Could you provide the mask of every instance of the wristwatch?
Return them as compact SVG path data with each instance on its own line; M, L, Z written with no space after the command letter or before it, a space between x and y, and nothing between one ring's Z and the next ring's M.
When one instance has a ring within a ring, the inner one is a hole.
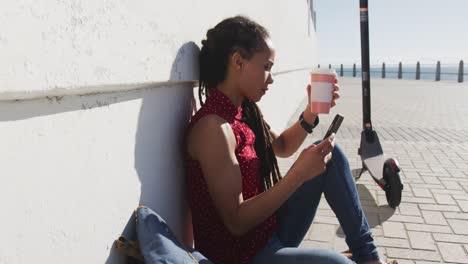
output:
M299 117L299 120L300 124L308 134L312 133L314 128L319 124L319 119L318 114L316 117L313 124L310 124L306 122L303 116L303 111Z

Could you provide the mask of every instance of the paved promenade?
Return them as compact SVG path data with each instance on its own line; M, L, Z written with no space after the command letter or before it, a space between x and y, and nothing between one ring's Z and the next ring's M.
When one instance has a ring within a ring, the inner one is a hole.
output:
M405 184L401 205L395 211L387 205L385 194L375 183L367 172L357 182L362 205L367 216L380 252L385 259L398 259L400 263L468 263L468 83L447 82L372 79L372 118L374 127L377 131L386 157L396 157L402 168L402 177ZM360 78L341 78L340 82L342 98L329 116L321 116L321 125L306 141L303 146L308 145L323 136L335 113L341 113L345 119L337 135L337 143L344 148L353 169L361 169L361 158L357 155L362 127L362 94ZM347 249L342 231L336 218L323 197L313 224L301 247L332 248L342 251ZM279 159L280 168L284 174L298 156L297 152L291 159ZM290 122L296 121L296 114ZM302 110L304 105L297 109Z

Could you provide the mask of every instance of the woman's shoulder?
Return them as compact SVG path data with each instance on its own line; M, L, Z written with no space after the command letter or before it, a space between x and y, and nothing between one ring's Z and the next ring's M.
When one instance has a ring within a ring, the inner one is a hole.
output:
M221 117L215 114L209 114L203 116L195 122L191 124L191 127L187 135L188 151L192 157L196 157L195 153L199 151L196 150L205 149L209 146L214 147L219 147L223 144L227 143L228 149L232 149L234 150L237 146L237 140L235 135L229 123Z
M198 116L196 115L193 117L195 118L191 120L191 128L190 130L200 131L208 133L214 132L227 126L229 126L229 123L224 119L220 116L214 113L210 113L208 114Z

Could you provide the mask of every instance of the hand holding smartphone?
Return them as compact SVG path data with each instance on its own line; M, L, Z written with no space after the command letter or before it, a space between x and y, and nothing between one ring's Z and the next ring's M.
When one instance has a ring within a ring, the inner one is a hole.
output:
M325 139L331 135L333 133L335 133L336 134L344 118L344 117L338 114L335 115L334 119L330 125L324 137L324 139Z

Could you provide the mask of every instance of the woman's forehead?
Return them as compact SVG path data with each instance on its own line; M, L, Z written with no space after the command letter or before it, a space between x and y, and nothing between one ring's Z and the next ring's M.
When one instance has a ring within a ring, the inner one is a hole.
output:
M275 49L271 40L269 39L267 39L265 40L266 46L267 47L257 54L264 60L267 60L272 62L273 64L275 57Z

